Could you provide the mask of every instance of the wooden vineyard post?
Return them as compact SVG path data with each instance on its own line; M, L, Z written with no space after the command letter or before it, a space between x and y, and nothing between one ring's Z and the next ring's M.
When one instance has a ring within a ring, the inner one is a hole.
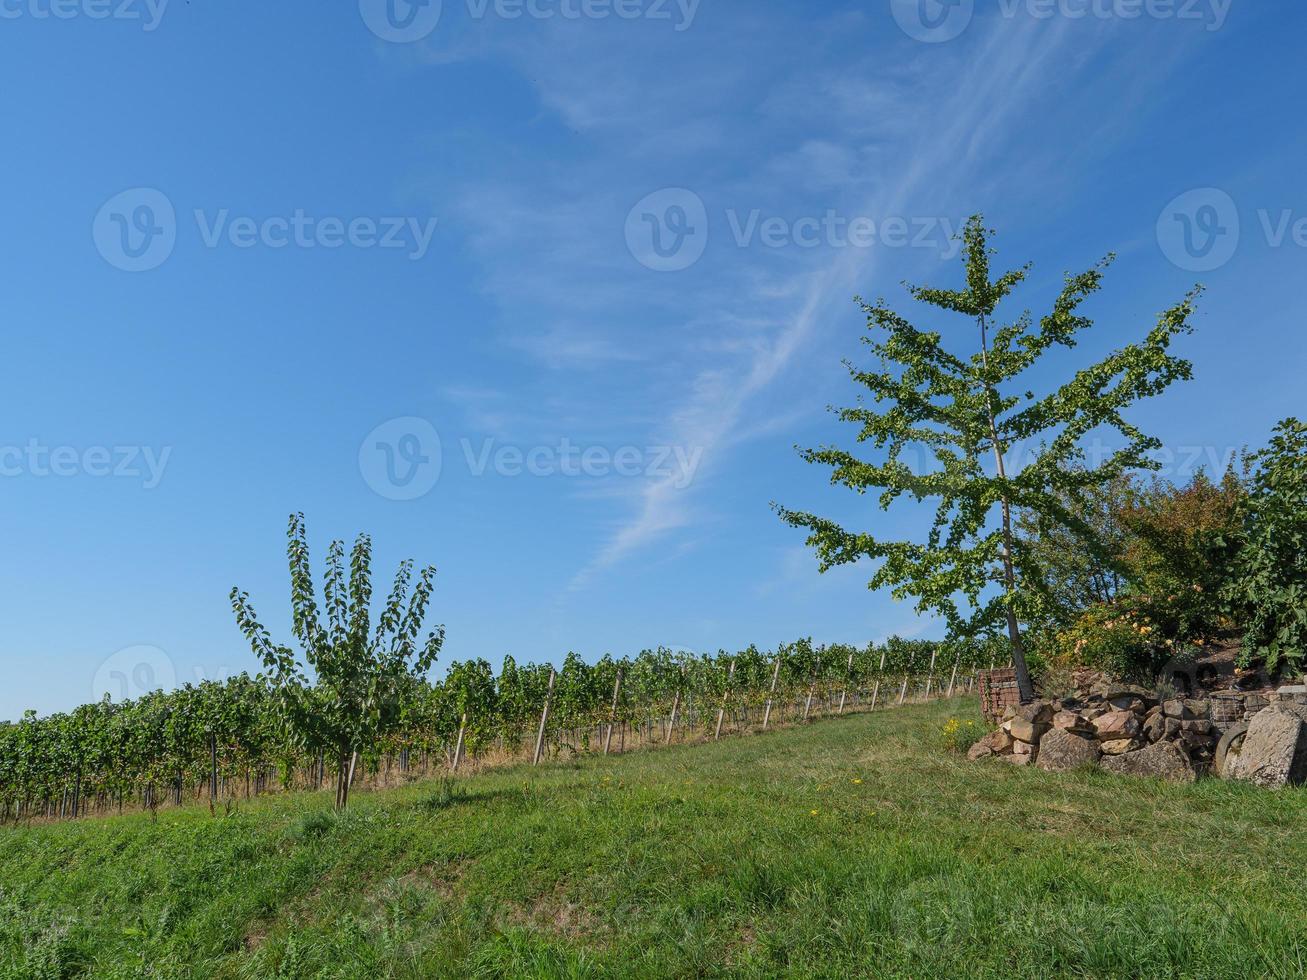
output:
M960 659L960 651L956 658L953 666L946 696L946 699L951 699L953 695Z
M936 664L937 654L938 650L932 650L932 654L928 674L928 679L925 691L924 700L929 701L931 688L933 684L933 677Z
M533 765L538 765L541 757L546 729L556 678L556 671L551 667L546 698L542 711L534 754Z
M766 731L768 727L775 692L777 687L780 667L781 665L781 657L778 652L768 697L766 702L762 730Z
M879 666L877 674L877 678L874 685L871 703L869 710L874 711L878 696L881 679L885 667L886 657L886 650L882 649Z
M674 698L666 733L666 742L670 744L673 734L681 699L683 678L683 669L681 675L678 679L678 683Z
M844 687L842 689L837 714L842 715L845 707L848 687L848 682L851 676L854 656L851 652L846 665L846 675Z
M216 734L211 732L209 737L210 759L210 777L209 784L211 808L216 805L216 801L218 796L218 774L217 753Z
M615 725L620 693L623 677L623 669L618 667L614 686L610 716L604 743L603 755L608 755L610 748Z
M897 705L900 706L904 703L908 681L908 676L905 672L902 682L899 694L897 701Z
M805 705L802 717L802 721L807 722L809 718L810 712L815 690L816 681L814 676L809 687L806 698Z
M452 761L451 771L457 772L459 767L464 748L467 714L465 711L461 717L454 753Z
M717 716L714 737L714 741L719 740L725 711L727 706L736 665L736 661L732 660L729 666L728 674L721 704L718 711Z

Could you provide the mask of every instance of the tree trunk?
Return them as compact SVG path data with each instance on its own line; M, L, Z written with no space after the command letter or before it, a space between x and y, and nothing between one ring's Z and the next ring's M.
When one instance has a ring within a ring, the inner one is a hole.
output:
M1026 703L1034 699L1033 684L1027 667L1019 624L1014 610L1011 605L1016 590L1015 575L1012 557L1011 506L1005 491L1001 496L1004 584L1007 598L1006 617L1020 701ZM993 402L993 392L989 382L988 371L987 327L985 317L979 317L982 341L982 364L986 372L985 380L986 410L995 460L997 477L1001 481L1006 481L1004 454L997 427Z

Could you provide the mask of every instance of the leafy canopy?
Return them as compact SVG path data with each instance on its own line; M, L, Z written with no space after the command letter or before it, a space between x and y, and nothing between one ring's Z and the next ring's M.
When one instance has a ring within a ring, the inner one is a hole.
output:
M311 572L304 516L296 513L289 520L288 537L293 633L300 646L303 659L287 646L276 644L259 621L247 594L233 587L230 597L239 627L262 662L277 695L279 707L291 737L305 749L329 748L343 756L371 745L401 723L405 701L436 660L444 640L444 626L431 628L424 641L421 636L436 569L424 567L409 595L414 562L403 561L374 628L372 624L371 538L363 533L355 540L346 576L343 541L334 541L329 545L323 582L324 612L319 611Z
M858 427L857 441L878 451L873 459L833 446L799 450L803 460L831 467L831 482L863 494L875 487L884 511L901 498L934 504L934 520L924 541L887 540L869 531L847 529L830 519L773 505L786 523L807 529L823 570L868 558L878 563L869 585L915 601L917 612L943 616L953 637L994 633L1005 619L1019 659L1021 652L1015 621L1038 606L1044 579L1035 553L1011 532L1010 511L1020 508L1070 532L1083 546L1110 559L1092 524L1083 517L1102 488L1128 470L1157 468L1149 454L1161 444L1124 417L1131 405L1191 376L1191 364L1169 350L1177 335L1189 332L1198 289L1161 315L1142 341L1119 348L1039 397L1027 388L1025 375L1052 348L1075 348L1078 335L1092 325L1080 306L1100 288L1110 255L1085 272L1068 277L1050 312L1036 320L1026 311L1000 324L995 311L1027 276L1029 265L991 277L989 235L980 216L974 216L964 230L965 286L959 289L906 285L909 295L930 308L968 316L977 329L969 343L945 342L943 331L919 328L882 301L861 303L869 333L862 338L874 357L867 367L845 362L854 381L870 396L835 414ZM1091 433L1117 433L1124 443L1095 466L1082 465L1082 440ZM1041 450L1015 472L1007 468L1009 450L1016 444L1041 444Z
M1307 664L1307 425L1291 417L1278 424L1268 447L1250 457L1255 469L1242 512L1243 538L1227 594L1246 616L1243 655L1245 663L1254 658L1264 658L1269 672L1286 665L1298 672Z

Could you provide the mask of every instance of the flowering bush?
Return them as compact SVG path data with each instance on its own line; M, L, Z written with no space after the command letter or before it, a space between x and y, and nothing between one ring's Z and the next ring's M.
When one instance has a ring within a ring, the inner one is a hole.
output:
M942 730L944 746L947 751L954 752L965 752L983 734L976 722L970 719L964 721L952 716L945 724Z
M1149 679L1166 656L1156 628L1142 612L1123 604L1101 604L1085 610L1071 627L1057 635L1057 661L1061 667L1090 667L1120 678Z

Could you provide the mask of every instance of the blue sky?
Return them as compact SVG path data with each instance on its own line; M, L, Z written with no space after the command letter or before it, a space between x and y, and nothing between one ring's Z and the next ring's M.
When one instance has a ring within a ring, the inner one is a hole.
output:
M819 575L798 534L768 510L772 499L892 533L918 521L834 490L791 447L849 439L824 410L853 396L839 359L857 355L863 325L852 295L901 297L900 280L958 281L948 230L984 210L1006 261L1038 263L1019 303L1040 311L1067 272L1119 252L1082 357L1134 338L1198 280L1210 289L1186 348L1197 378L1133 415L1166 442L1176 472L1264 439L1275 420L1302 410L1301 278L1306 251L1301 5L1230 0L738 2L734 0L447 0L433 8L383 0L315 5L122 0L5 0L0 5L0 118L6 142L0 245L6 369L0 428L1 717L67 708L104 690L219 676L256 667L235 629L226 593L239 583L277 634L287 637L285 519L303 509L318 557L330 538L372 532L382 577L404 556L439 565L434 614L450 630L445 656L548 660L665 645L697 649L772 644L799 636L854 642L936 630L889 597L866 592L866 568ZM968 351L975 342L964 323L938 321Z

